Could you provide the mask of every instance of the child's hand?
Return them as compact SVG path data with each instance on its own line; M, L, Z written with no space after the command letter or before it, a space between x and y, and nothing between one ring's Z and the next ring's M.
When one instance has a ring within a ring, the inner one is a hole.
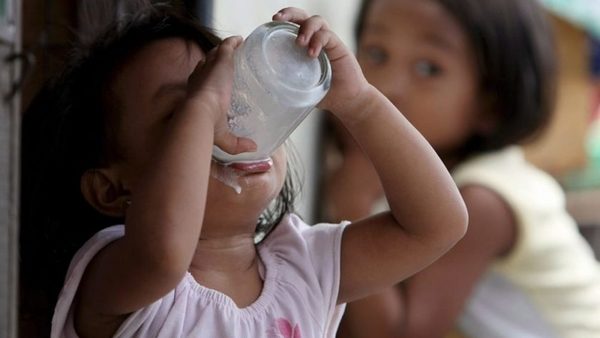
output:
M226 39L218 46L209 52L204 60L200 62L189 78L187 103L193 105L206 114L213 114L213 120L215 124L214 135L214 144L230 154L234 154L256 150L256 144L250 139L236 137L229 130L227 123L227 113L229 109L233 82L233 52L243 41L241 37L235 36Z
M300 25L297 43L308 48L308 52L311 57L317 57L322 49L326 52L332 67L332 82L331 87L327 95L319 105L320 108L328 110L339 116L343 114L350 114L363 105L369 91L370 85L366 80L354 55L343 43L336 34L329 29L326 21L321 16L310 16L301 9L291 7L280 10L273 17L274 21L290 21Z

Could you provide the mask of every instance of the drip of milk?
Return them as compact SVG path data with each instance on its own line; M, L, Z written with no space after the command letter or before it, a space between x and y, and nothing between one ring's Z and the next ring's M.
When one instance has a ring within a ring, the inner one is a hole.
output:
M240 175L233 169L228 166L219 165L217 166L213 166L211 170L211 176L226 185L232 188L237 194L241 194L242 188L239 182Z

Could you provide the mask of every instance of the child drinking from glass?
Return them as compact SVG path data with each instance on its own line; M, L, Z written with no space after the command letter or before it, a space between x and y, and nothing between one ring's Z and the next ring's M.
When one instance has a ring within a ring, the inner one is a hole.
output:
M232 154L254 150L253 141L233 136L228 130L226 120L233 79L233 53L242 41L236 36L221 41L191 22L157 7L117 24L70 65L62 76L38 98L24 119L23 253L24 291L44 282L48 301L56 298L56 278L62 283L68 258L74 253L56 306L52 326L52 337L334 337L344 304L395 284L437 259L465 233L466 211L452 179L431 147L385 96L366 81L356 60L322 18L294 8L282 9L273 18L300 24L297 42L314 59L323 49L331 59L332 85L319 107L335 112L374 162L391 205L391 211L353 224L308 226L291 211L290 186L286 181L286 154L283 146L264 160L223 165L211 159L213 144ZM227 169L235 171L240 194L218 179ZM272 229L261 243L255 246L255 232Z

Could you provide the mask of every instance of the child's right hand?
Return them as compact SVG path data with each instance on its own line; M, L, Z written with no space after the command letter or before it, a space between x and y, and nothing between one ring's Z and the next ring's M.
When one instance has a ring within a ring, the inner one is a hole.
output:
M226 39L219 45L209 52L204 60L200 62L194 71L190 76L188 84L188 92L186 105L190 104L204 113L212 114L214 123L214 144L230 154L234 154L256 150L256 144L250 139L237 137L230 132L227 122L227 113L229 109L233 80L233 56L235 49L239 47L243 40L237 35Z
M273 19L277 21L289 21L300 25L297 41L299 45L307 48L309 56L316 58L323 49L330 60L332 71L332 79L331 86L327 95L319 104L319 108L330 111L346 122L360 119L362 108L372 97L371 87L365 78L359 65L352 51L346 47L339 37L330 29L327 22L318 15L310 16L303 10L297 8L289 7L281 10L274 15Z

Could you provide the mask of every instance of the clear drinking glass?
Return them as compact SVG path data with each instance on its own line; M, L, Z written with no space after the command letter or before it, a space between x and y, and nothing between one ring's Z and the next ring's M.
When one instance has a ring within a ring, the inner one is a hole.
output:
M213 156L217 161L225 163L255 161L268 158L289 136L326 94L330 86L331 78L331 69L329 61L325 53L321 52L317 58L309 57L306 48L298 46L295 41L299 26L288 22L270 22L257 27L236 51L234 57L235 64L233 89L230 109L228 113L228 126L235 136L252 139L257 145L257 151L234 155L228 154L215 145L213 149Z

